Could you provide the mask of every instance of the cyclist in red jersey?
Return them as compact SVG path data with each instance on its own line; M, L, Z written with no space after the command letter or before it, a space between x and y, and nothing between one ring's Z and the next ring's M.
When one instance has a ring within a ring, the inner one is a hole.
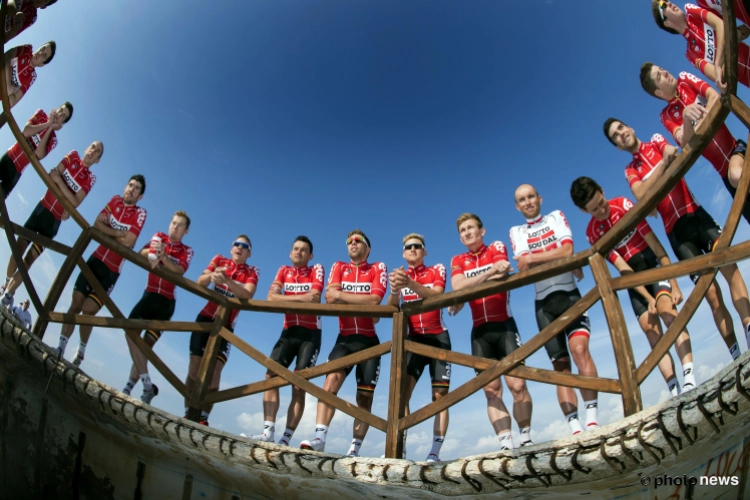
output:
M476 214L464 213L458 217L456 223L461 242L467 247L468 252L453 257L451 263L451 284L454 291L478 285L487 281L505 277L512 270L504 243L497 241L485 246L483 239L486 231L480 219ZM522 346L518 329L509 307L509 291L470 301L473 323L471 334L472 355L497 360L503 359ZM511 430L511 418L502 398L502 381L498 378L484 387L488 408L488 416L500 444L500 450L514 449ZM524 380L506 375L505 381L513 397L513 415L520 429L520 447L532 444L530 436L532 401ZM456 315L463 306L449 307L449 314ZM482 370L474 370L478 375Z
M70 151L50 173L52 181L56 183L71 204L77 207L81 204L96 182L96 176L90 171L90 167L99 162L103 153L103 144L97 140L86 149L82 160L77 151ZM62 221L70 217L50 189L44 195L24 225L24 227L50 239L55 237ZM4 303L12 303L13 294L22 282L15 259L11 256L8 264L6 281L3 287L3 297L0 301ZM28 270L44 249L40 244L32 243L31 248L26 253L29 241L19 236L17 244L22 255L26 252L23 261Z
M641 82L645 91L651 95L669 103L662 111L660 117L663 124L680 146L686 145L693 136L703 117L715 106L720 105L720 96L710 85L691 74L682 72L676 80L667 70L646 62L641 69ZM716 169L730 195L734 198L743 168L746 145L744 141L734 138L725 124L722 124L714 137L702 154ZM750 203L746 203L743 209L743 216L750 223Z
M685 260L712 251L714 243L720 236L721 228L695 199L682 178L678 183L658 205L657 210L662 218L671 247L679 260ZM643 143L637 138L633 129L617 119L609 118L604 122L603 130L608 140L616 147L633 155L633 159L624 171L630 187L637 200L643 198L649 190L668 169L676 156L677 149L671 145L659 134L654 135L651 142ZM714 279L705 296L712 311L715 323L734 360L740 355L731 317L724 303L720 288ZM729 284L734 306L740 315L746 333L750 323L750 306L745 285L735 263L721 268L721 272ZM696 282L701 274L695 274L690 277Z
M43 110L39 109L31 117L22 131L29 145L41 162L57 145L56 131L60 130L72 117L73 105L66 101L63 105L50 111L49 118ZM0 186L6 199L19 180L23 172L30 162L17 142L0 157Z
M189 232L190 220L186 212L180 210L175 213L170 222L168 234L159 231L152 237L151 241L142 248L139 253L148 258L152 269L160 267L180 275L187 271L193 256L193 249L182 242L183 237ZM171 319L175 309L175 285L153 273L149 273L145 290L141 298L133 308L128 318L167 321ZM122 392L129 395L140 378L143 385L142 401L149 404L158 393L158 387L150 381L147 358L126 334L125 336L133 363L131 367L129 378ZM147 329L143 337L145 342L151 347L159 340L162 332L155 329Z
M230 259L219 254L215 256L197 280L198 285L208 288L213 284L215 291L230 298L252 299L256 290L259 277L259 268L245 264L252 254L252 245L248 236L243 234L237 237L233 243ZM209 337L208 332L192 332L190 340L190 361L186 380L187 394L192 393L200 365ZM222 338L209 391L218 391L222 371L228 359L231 345L226 339ZM213 323L219 307L216 303L209 301L196 318L196 322ZM233 333L239 310L231 310L224 327ZM214 404L203 405L199 423L208 426L208 418ZM185 417L187 419L189 400L185 397Z
M532 184L523 184L516 189L514 196L516 208L526 218L526 224L512 227L509 232L514 254L521 272L542 264L570 256L574 253L572 233L564 214L559 210L543 216L541 212L542 198ZM555 372L571 373L571 356L581 375L597 377L597 370L589 349L591 330L588 314L585 312L544 345ZM539 330L543 330L575 304L581 297L576 282L584 277L581 269L574 272L567 272L535 283L535 313ZM558 402L572 433L577 434L584 430L579 421L578 396L572 387L557 386ZM580 389L586 410L585 430L598 429L598 392L593 390Z
M281 266L270 288L267 300L272 301L314 303L319 303L324 286L324 268L321 264L308 265L313 257L313 244L307 236L300 235L294 240L290 256L292 266ZM310 315L285 314L283 328L280 338L273 349L269 358L288 368L296 357L295 372L315 366L321 345L322 327L320 316ZM303 415L305 407L305 391L293 385L291 401L288 410L285 431L278 444L289 446L294 433ZM274 438L276 419L279 408L279 388L265 391L263 398L264 416L264 433L250 437L259 441L273 442ZM268 370L266 375L267 379L276 375Z
M745 5L745 3L750 4L750 1L746 0L733 0L735 17L740 21L746 25L750 24L750 17L748 14L748 9ZM723 17L723 9L721 4L721 0L697 0L696 3L698 7L705 9L713 10L717 15ZM742 30L741 35L745 35L746 31ZM740 40L742 40L744 36L739 36ZM738 28L742 28L740 25Z
M682 302L682 295L675 279L637 287L628 290L632 306L640 325L653 349L663 333L659 317L668 328L677 316L676 305ZM571 197L575 205L585 212L592 216L587 228L587 239L592 245L611 229L634 206L631 201L623 197L607 200L601 187L594 180L587 177L578 177L571 186ZM663 247L645 219L609 253L607 258L617 269L623 275L667 265L671 263ZM677 339L675 346L682 363L684 379L683 392L694 389L696 385L693 370L691 343L687 330L684 330ZM674 364L671 356L668 352L659 363L659 368L673 397L680 393L680 387L675 375Z
M354 229L347 236L347 245L350 263L335 262L330 272L325 298L328 303L376 305L381 303L385 295L388 283L388 276L385 264L378 262L369 265L367 261L371 248L370 241L362 230ZM372 318L339 317L340 333L327 361L332 361L377 345L379 341ZM356 367L357 390L356 397L357 406L367 411L371 410L374 390L379 377L380 367L380 356L360 363ZM324 452L328 428L336 410L322 401L318 401L316 420L316 431L314 439L301 441L300 448ZM353 428L353 441L346 456L357 457L363 441L369 428L367 424L355 418ZM327 374L323 389L333 394L337 394L353 367Z
M123 245L132 248L145 223L147 211L135 204L144 196L146 185L145 178L139 173L130 178L122 196L114 196L96 218L93 227ZM124 258L101 244L89 258L86 263L108 296L113 289L124 264ZM96 315L104 304L84 275L81 272L75 282L71 304L68 310L68 314ZM79 325L80 343L72 363L78 367L83 361L86 347L93 327L89 325ZM58 358L63 356L69 339L74 332L75 324L63 324L57 350Z
M441 263L428 267L424 265L424 258L427 254L423 235L411 233L403 238L403 256L409 268L399 267L389 275L391 289L388 304L398 307L402 303L415 302L428 297L442 294L445 290L446 276L445 268ZM436 401L448 393L451 369L449 362L430 358L412 353L407 353L407 370L406 415L410 413L409 402L415 386L425 367L429 366L432 383L432 400ZM408 317L408 340L451 351L450 335L442 319L442 309ZM435 416L433 431L432 447L426 459L427 462L440 462L439 453L447 432L449 416L447 408Z
M36 22L38 9L44 9L57 2L57 0L9 0L7 4L7 8L4 27L4 43L7 43Z
M36 68L40 68L52 61L56 51L56 42L50 40L34 53L31 45L23 45L12 48L5 52L5 73L9 102L12 109L27 93L36 80ZM3 114L0 118L0 128L5 125L6 119Z
M652 0L652 14L658 26L665 31L671 34L680 34L687 39L687 48L686 55L688 60L707 77L714 81L721 91L725 92L727 87L723 79L724 67L724 27L722 18L710 10L704 9L692 4L686 4L684 11L673 3L663 0ZM740 42L738 46L738 81L746 86L750 86L750 47Z

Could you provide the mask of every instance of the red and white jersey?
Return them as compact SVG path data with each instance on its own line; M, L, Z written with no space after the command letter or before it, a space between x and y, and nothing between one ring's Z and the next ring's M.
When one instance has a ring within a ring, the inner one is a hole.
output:
M540 216L533 220L527 220L527 224L510 228L510 238L515 258L530 253L540 253L550 251L568 244L573 245L572 233L566 218L562 212L558 210L544 216ZM572 272L567 272L535 283L536 300L541 300L551 293L558 291L574 291L577 287Z
M49 132L51 135L47 143L46 150L47 156L57 145L57 140L55 132L47 128L31 136L26 139L33 152L36 151L43 137ZM17 172L20 174L30 164L29 160L22 150L20 144L16 143L8 150L8 156L13 162ZM41 108L33 114L29 120L30 125L40 125L49 121L46 113Z
M685 107L696 102L704 106L707 101L707 91L711 88L709 84L689 73L683 72L679 74L676 97L670 101L662 111L660 117L663 124L676 140L676 132L684 125L683 114ZM736 145L736 141L726 125L722 124L714 137L702 154L715 168L722 178L726 177L728 170L729 160Z
M697 5L701 8L705 9L709 9L719 16L723 16L723 11L721 3L721 0L696 0ZM734 0L734 12L738 20L745 24L750 24L750 17L743 4L742 0Z
M10 60L10 83L15 87L23 91L24 96L36 80L36 72L34 67L30 65L33 54L33 50L32 45L25 45L16 47L17 51L15 56ZM8 92L15 91L11 87Z
M257 284L259 280L259 271L257 267L245 264L237 265L231 258L227 258L221 255L216 255L212 260L204 272L213 272L218 268L225 268L225 275L236 283L242 286L249 284ZM215 303L209 301L200 314L203 316L214 319L219 306ZM214 284L213 289L226 297L231 298L236 297L226 285L218 285ZM240 311L234 308L231 312L226 326L234 328L237 317Z
M592 245L608 232L633 206L633 203L628 199L624 197L617 197L607 201L610 207L610 214L607 220L599 220L592 217L588 225L586 232L589 243ZM607 256L608 260L613 263L615 262L618 254L627 262L635 255L647 249L648 245L645 239L646 235L652 232L649 224L643 220L627 235L623 238Z
M272 291L274 289L281 291L284 295L302 295L314 291L322 292L324 288L324 267L318 263L311 267L282 266L279 270L271 286ZM293 326L301 326L313 330L322 328L321 318L319 316L309 315L285 314L283 329L287 329Z
M508 261L506 246L501 241L495 241L488 246L483 244L475 253L470 251L453 257L451 261L451 277L461 274L468 278L474 277L488 271L496 261ZM488 322L503 322L512 316L510 308L510 292L503 292L491 296L470 301L470 307L472 312L473 326L476 327Z
M633 160L625 169L625 176L630 186L639 181L644 181L650 177L656 167L662 159L664 150L669 143L659 134L654 134L649 142L641 142L639 149L633 156ZM657 210L661 217L664 224L666 233L669 234L677 221L682 216L696 211L699 205L690 191L684 179L680 179L676 186L672 189L658 205Z
M408 320L409 330L409 335L433 334L437 334L441 333L447 329L442 318L442 310L439 309L418 315L409 316ZM431 289L438 287L445 289L446 281L446 271L444 265L440 264L428 267L423 265L413 268L408 268L405 272L407 276L421 285ZM417 293L408 288L403 288L400 293L404 303L418 301L422 299Z
M334 263L329 275L327 288L332 288L346 293L359 294L371 294L383 298L387 289L387 269L385 264L378 262L371 264L365 262L357 264L351 262L347 263L338 261ZM370 337L378 336L372 318L339 317L340 335L345 336L358 334Z
M17 12L23 12L24 16L24 20L21 28L18 32L16 36L27 29L37 21L37 8L33 6L31 0L15 0ZM13 25L13 17L6 15L5 22L5 31L6 33L10 31Z
M150 242L142 248L146 249L150 248L151 242L158 241L162 243L165 255L176 265L187 271L194 254L193 249L181 242L177 243L172 242L168 234L161 232L157 232L152 238ZM146 292L161 294L169 299L175 299L175 286L176 285L150 272L147 279Z
M88 194L93 187L96 181L96 177L84 163L77 151L73 150L64 157L61 162L64 166L64 170L61 176L68 188L74 195L82 191ZM41 201L43 207L49 210L57 220L61 220L64 208L52 192L48 189Z
M683 35L688 42L686 54L687 59L698 69L705 74L705 68L707 64L715 64L717 52L717 44L716 33L713 27L709 24L707 19L708 13L719 14L692 4L686 4L684 10L687 27ZM739 41L738 46L738 81L747 86L750 82L750 47Z
M135 205L125 206L123 199L120 195L115 195L100 213L104 215L108 218L109 225L114 229L128 231L138 236L144 226L147 214L145 209ZM111 271L119 273L124 265L124 258L101 244L95 251L93 255L104 263Z

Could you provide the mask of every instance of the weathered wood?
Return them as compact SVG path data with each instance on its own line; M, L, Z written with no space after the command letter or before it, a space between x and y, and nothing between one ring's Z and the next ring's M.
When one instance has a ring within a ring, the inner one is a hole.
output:
M542 347L548 341L569 325L577 318L591 307L600 297L598 288L594 288L586 294L568 310L521 347L490 368L438 400L414 412L399 421L399 429L403 430L414 426L457 403L485 386L490 382L505 374L517 365Z
M750 108L740 99L736 95L730 94L721 97L727 101L729 106L731 110L735 115L746 127L750 129Z
M72 247L70 252L63 263L48 292L44 305L44 315L39 315L33 329L33 334L42 339L45 333L48 322L48 316L54 309L71 275L75 269L78 259L80 259L87 246L90 241L90 234L89 230L83 230Z
M593 390L609 393L618 394L622 392L621 384L619 380L596 377L590 377L568 373L557 372L550 370L539 369L519 365L507 372L506 375L554 385ZM446 350L406 340L405 345L405 350L422 356L449 362L453 364L481 370L486 370L498 364L498 361L469 355L463 353Z
M11 221L11 228L16 235L34 243L38 244L46 249L54 251L63 255L69 255L72 248L68 246L46 237L40 234L30 230ZM2 225L1 220L0 225Z
M404 437L404 431L399 429L399 420L404 417L406 402L406 366L407 354L404 349L404 344L406 337L408 325L408 318L403 312L395 313L393 318L391 368L389 388L389 400L385 452L386 458L399 458L403 457Z
M10 249L11 253L17 264L18 271L21 275L26 290L33 305L39 316L45 315L43 305L30 278L28 270L23 260L23 255L18 247L17 241L13 232L8 213L4 194L0 188L0 220L2 221Z
M82 325L89 325L99 327L124 329L166 331L183 332L210 332L213 324L207 323L152 320L117 318L94 316L86 316L77 314L61 313L53 312L49 314L49 322Z
M214 320L200 364L191 395L189 399L189 409L187 418L194 421L199 421L202 406L204 405L204 398L209 391L209 387L212 381L215 368L220 347L220 343L223 332L229 332L224 327L232 311L220 305L217 311Z
M739 43L737 31L736 19L733 1L722 1L722 13L724 29L724 59L725 63L724 68L724 80L727 85L727 89L726 93L731 95L736 94L737 90L738 76L738 43Z
M666 266L617 277L611 280L611 286L613 290L622 290L688 275L696 274L708 269L717 269L723 266L750 258L750 241L741 243L729 248L716 248L713 252L679 262L676 262Z
M317 366L296 372L298 376L310 380L360 363L373 358L387 354L391 349L391 342L389 341L378 345ZM278 377L273 378L209 394L205 397L205 402L211 404L239 398L266 391L270 389L283 387L291 384L285 379Z
M743 163L743 167L740 180L737 187L736 193L719 240L716 242L714 250L727 248L730 246L737 229L748 195L748 190L750 186L750 158L745 157ZM747 139L750 140L750 134Z
M491 280L479 285L462 290L447 293L430 297L423 300L402 305L402 310L407 316L411 316L463 303L521 287L585 266L589 257L594 253L590 248L565 258L535 267L531 270L509 276L502 280Z
M395 307L386 305L365 305L343 304L324 304L255 300L249 300L230 298L227 302L229 306L237 309L258 312L326 316L361 317L384 318L392 317L399 309Z
M642 410L642 401L639 387L635 378L635 360L626 323L620 302L616 294L612 289L609 282L611 277L606 261L602 255L598 254L591 257L590 262L591 269L601 296L603 308L610 332L619 376L622 384L622 397L625 416L629 416Z
M726 105L716 105L709 112L699 125L694 135L666 171L647 192L646 197L641 200L599 240L592 247L596 253L607 255L615 246L656 208L658 204L689 170L711 141L726 118L729 111Z
M285 368L258 351L239 337L224 328L221 333L223 337L231 343L238 349L265 367L299 388L331 406L384 432L386 431L386 421L381 418L350 403L328 392Z

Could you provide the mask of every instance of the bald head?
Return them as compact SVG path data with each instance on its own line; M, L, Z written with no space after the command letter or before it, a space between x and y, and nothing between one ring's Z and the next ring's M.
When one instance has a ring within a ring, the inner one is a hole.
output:
M530 184L521 184L516 190L514 195L514 199L517 203L518 202L519 196L523 193L533 193L537 195L538 197L538 192L535 187Z
M527 219L537 218L541 210L542 199L539 195L535 187L529 184L523 184L517 188L514 195L516 207Z

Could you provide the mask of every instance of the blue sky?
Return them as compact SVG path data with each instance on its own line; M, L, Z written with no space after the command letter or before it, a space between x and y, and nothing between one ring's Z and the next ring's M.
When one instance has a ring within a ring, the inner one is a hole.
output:
M468 210L482 216L488 239L508 242L508 228L524 221L513 205L513 190L522 183L533 183L544 198L543 212L561 209L569 218L578 250L586 248L585 229L588 218L574 207L567 194L571 181L582 174L595 178L610 196L630 195L622 170L630 158L605 140L600 126L608 116L618 116L632 126L643 140L664 131L657 117L663 106L639 87L639 66L648 59L676 73L692 70L684 55L685 40L657 29L647 0L614 4L555 0L448 2L284 2L231 0L215 7L201 1L157 2L139 10L124 4L64 0L40 13L38 23L11 43L39 45L54 38L59 46L52 64L39 70L36 83L13 111L20 126L38 107L47 110L69 100L76 106L72 120L58 133L59 145L42 163L51 170L70 149L82 150L95 139L105 142L105 155L95 169L97 184L80 209L90 222L113 194L120 194L131 174L143 173L148 185L141 205L149 211L139 247L156 231L165 231L173 212L186 209L193 222L185 241L196 250L188 277L195 280L216 253L227 254L236 234L249 233L255 250L250 262L262 271L256 298L263 299L278 268L286 263L294 236L306 233L315 243L315 259L328 271L335 260L346 260L346 232L360 226L373 242L371 261L383 261L390 269L402 265L401 237L414 230L427 236L428 262L449 264L452 256L464 251L455 229L455 217ZM484 408L482 392L453 408L443 459L496 450L496 444ZM88 348L83 370L118 389L124 387L130 362L122 332L97 329ZM731 360L716 332L707 307L703 304L690 324L699 383ZM261 394L216 406L211 425L236 433L258 433L262 428ZM713 167L701 159L686 178L697 198L717 220L724 221L731 201ZM535 407L532 425L535 442L568 435L551 386L529 383ZM240 337L269 354L283 325L281 316L243 312L236 327ZM45 189L29 168L7 202L12 219L23 224ZM592 351L602 376L616 377L613 353L600 304L592 308ZM147 273L127 263L112 296L126 315L141 296ZM188 333L165 333L155 350L182 379L187 371ZM222 388L262 379L265 370L235 349L225 370ZM536 333L532 286L512 292L512 308L524 341ZM63 258L48 251L31 271L38 292L44 297ZM470 315L468 308L455 318L446 318L455 351L469 352ZM327 451L345 453L351 438L351 419L339 413L333 421ZM409 457L422 460L428 451L432 424L430 420L409 432ZM162 391L153 404L181 416L183 401L157 372L151 374ZM175 320L192 320L205 302L179 290ZM645 358L649 347L622 295L637 361ZM646 406L665 398L666 386L657 372L641 386ZM373 411L386 417L389 357L385 357ZM600 395L601 422L615 421L623 412L618 398ZM324 318L321 362L328 356L337 333L337 319ZM292 444L313 435L315 400L308 397L308 409ZM371 429L361 452L377 457L383 452L384 434ZM413 409L429 402L429 383L424 376L415 390ZM71 220L63 224L57 239L71 245L80 231ZM470 369L454 367L454 389L474 375ZM529 366L551 368L543 350L528 359ZM355 383L352 376L339 394L353 402ZM278 426L282 428L290 390L283 390ZM381 341L390 339L390 320L377 325ZM14 143L8 126L0 130L0 145ZM649 219L665 246L667 241L660 220ZM56 310L68 309L72 279ZM55 345L60 326L52 325L45 340ZM747 132L731 117L729 127L740 138ZM742 220L736 242L748 239L748 225ZM580 290L594 286L588 268ZM0 244L0 262L7 262L9 247ZM72 358L78 341L76 333L66 354ZM684 293L693 288L687 279L680 280ZM748 89L741 87L739 96L748 99Z

